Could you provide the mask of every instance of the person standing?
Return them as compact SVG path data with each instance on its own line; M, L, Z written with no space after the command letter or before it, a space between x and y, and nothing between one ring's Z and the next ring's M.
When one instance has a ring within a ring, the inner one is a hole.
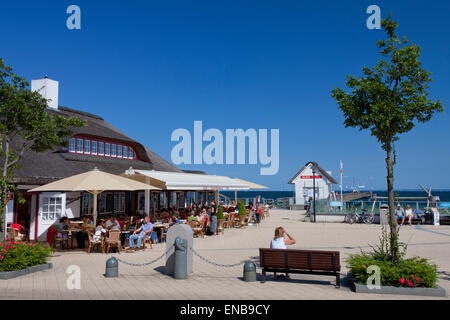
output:
M217 206L214 200L211 202L210 221L210 231L212 234L212 236L215 236L217 232Z

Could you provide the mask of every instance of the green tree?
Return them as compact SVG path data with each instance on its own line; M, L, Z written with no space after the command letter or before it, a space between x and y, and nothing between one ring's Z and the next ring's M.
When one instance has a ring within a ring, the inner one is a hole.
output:
M67 142L67 137L71 135L71 128L85 126L85 122L75 117L64 117L55 112L47 112L47 101L37 92L33 92L29 89L29 84L25 79L14 74L12 68L4 64L4 60L0 58L0 184L0 230L5 231L4 224L5 208L12 192L20 195L14 183L14 172L20 165L20 161L24 153L30 151L41 152L59 146L65 146ZM3 240L7 235L3 231Z
M381 59L373 68L363 67L363 77L347 76L346 85L350 90L347 92L339 88L332 89L332 95L345 117L344 123L346 127L356 127L360 130L368 129L377 139L386 153L387 183L389 207L390 244L390 258L395 264L398 259L399 244L398 239L398 229L394 212L394 178L393 167L395 163L395 156L394 143L399 139L399 135L409 131L418 123L423 123L429 121L434 113L443 111L443 105L439 100L433 101L428 98L429 84L432 80L429 72L422 68L419 60L420 54L420 47L410 42L404 37L400 39L395 32L398 25L390 16L382 21L382 27L387 35L387 39L378 41L376 45L381 51Z

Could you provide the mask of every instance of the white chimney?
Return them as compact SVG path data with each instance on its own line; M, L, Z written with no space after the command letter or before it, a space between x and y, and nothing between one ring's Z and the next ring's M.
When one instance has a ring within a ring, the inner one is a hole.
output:
M52 80L46 76L42 79L31 80L31 91L38 91L44 98L48 100L48 108L55 110L58 110L58 91L59 85L58 81Z

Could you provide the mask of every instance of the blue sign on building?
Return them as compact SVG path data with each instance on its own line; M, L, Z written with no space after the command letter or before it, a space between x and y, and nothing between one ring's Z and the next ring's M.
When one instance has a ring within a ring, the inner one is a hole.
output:
M441 208L450 208L450 202L439 202L438 207Z

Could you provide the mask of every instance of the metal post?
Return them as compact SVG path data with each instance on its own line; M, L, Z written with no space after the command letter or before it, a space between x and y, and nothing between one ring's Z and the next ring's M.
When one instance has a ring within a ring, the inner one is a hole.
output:
M314 219L314 223L316 223L316 211L315 194L315 177L316 171L314 165L312 169L313 177L313 207Z

